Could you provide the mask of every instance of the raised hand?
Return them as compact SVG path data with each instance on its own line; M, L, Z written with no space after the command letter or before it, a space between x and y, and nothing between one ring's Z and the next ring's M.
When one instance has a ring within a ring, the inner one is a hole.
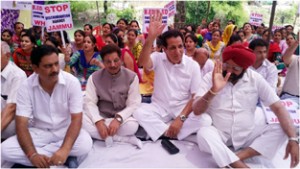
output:
M150 21L148 33L148 37L152 37L155 38L161 34L162 34L162 32L166 25L162 24L162 13L158 11L159 12L157 12L153 15L150 16Z
M225 77L223 77L222 71L223 73L222 65L221 61L217 59L215 65L213 72L213 76L212 80L213 84L212 88L213 92L217 93L218 92L226 86L224 85L226 85L231 74L230 72L227 73Z

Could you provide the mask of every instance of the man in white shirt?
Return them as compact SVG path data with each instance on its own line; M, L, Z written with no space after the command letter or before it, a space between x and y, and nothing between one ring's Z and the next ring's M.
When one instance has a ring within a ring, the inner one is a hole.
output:
M193 104L194 114L199 115L205 112L211 116L212 120L212 125L208 127L201 127L197 134L198 146L201 151L209 153L220 167L224 167L229 165L234 168L248 168L248 166L242 161L251 157L261 155L268 159L272 159L283 143L289 138L286 150L285 159L291 154L291 167L297 166L299 162L299 147L294 126L286 109L284 108L275 92L263 78L262 76L250 69L247 68L255 63L255 56L251 50L244 47L243 45L238 44L227 47L223 53L223 64L218 60L213 72L207 74L204 78L199 91ZM256 118L255 111L258 98L265 106L269 106L279 119L280 124L268 124L256 125ZM233 152L230 148L228 147L233 147Z
M286 51L282 57L283 57L283 60L288 69L287 75L284 82L281 95L280 97L282 100L287 99L293 100L293 102L297 104L298 110L299 108L299 102L300 84L299 80L300 70L300 57L294 54L295 51L299 45L298 41L294 41L291 45Z
M194 60L199 64L201 73L201 78L203 78L208 72L212 72L214 68L214 62L210 59L209 58L209 54L207 49L205 48L198 48L198 50L197 48L193 57Z
M141 103L141 96L139 93L139 81L137 75L133 72L121 66L122 65L121 56L121 51L119 47L113 44L104 46L101 50L101 55L105 68L95 72L89 77L86 88L86 94L84 98L84 117L83 126L90 134L93 138L107 141L106 142L107 146L111 146L112 142L110 141L127 142L133 144L140 148L142 147L142 142L134 136L139 126L137 121L132 116L132 114Z
M16 101L17 91L21 83L25 81L27 77L24 71L17 66L12 62L10 60L10 55L11 55L9 46L6 42L2 41L1 41L1 139L5 139L13 135L15 135L15 122L14 120L16 108Z
M87 154L92 147L92 140L88 133L81 129L82 119L82 94L79 81L69 73L63 71L59 71L59 61L57 48L45 45L34 49L31 56L31 62L35 73L30 76L21 86L18 91L17 98L16 123L16 136L11 137L2 143L2 159L28 166L34 166L40 168L48 168L53 165L63 165L66 161L68 156L79 156ZM28 126L29 120L33 120L33 124Z
M277 84L278 80L278 72L276 66L267 59L267 49L268 45L267 42L262 39L255 39L249 44L249 48L252 49L256 57L255 63L252 66L248 67L262 75L264 79L268 82L274 91L276 91Z
M146 70L154 70L155 74L154 85L154 90L152 96L152 102L149 104L142 103L140 107L133 113L133 115L151 138L154 142L162 136L179 139L180 140L185 138L198 130L200 126L200 121L202 117L195 117L192 113L192 106L193 96L199 88L201 77L200 68L198 64L190 58L184 54L183 34L176 30L171 30L162 34L162 38L164 53L151 53L151 49L153 42L162 32L165 26L166 25L162 25L161 13L155 13L150 20L149 33L140 55L139 62Z

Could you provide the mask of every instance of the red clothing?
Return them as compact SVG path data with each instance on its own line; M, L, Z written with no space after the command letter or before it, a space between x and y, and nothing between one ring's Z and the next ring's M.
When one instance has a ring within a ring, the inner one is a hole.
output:
M270 42L269 47L268 55L268 59L270 62L274 62L276 60L275 53L281 53L281 50L278 44L274 42Z
M98 49L98 51L102 51L100 50L106 45L101 36L96 36L96 45Z
M124 48L120 51L122 51L121 58L122 61L124 61L124 58L125 52L128 52L131 57L133 61L134 69L134 71L137 75L140 83L142 83L142 78L140 74L138 66L135 60L133 55L129 49L125 48Z
M12 37L12 42L19 45L20 48L20 46L21 40L15 33Z
M33 72L32 65L30 59L31 53L27 53L25 52L20 48L18 48L18 50L17 48L13 54L13 57L14 63L24 71L25 71L25 72L28 78Z

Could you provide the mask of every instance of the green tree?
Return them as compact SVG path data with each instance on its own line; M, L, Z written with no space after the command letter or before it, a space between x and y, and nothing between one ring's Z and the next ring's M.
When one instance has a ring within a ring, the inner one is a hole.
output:
M207 1L186 1L186 23L189 24L201 24L201 20L207 17L208 20L207 19L208 22L213 20L213 19L217 18L221 20L221 27L225 28L227 21L227 20L231 19L235 20L237 25L242 25L248 18L248 14L245 13L243 7L243 2L239 1L211 1L210 8L211 8L209 13L206 17L207 13L207 7L209 2Z

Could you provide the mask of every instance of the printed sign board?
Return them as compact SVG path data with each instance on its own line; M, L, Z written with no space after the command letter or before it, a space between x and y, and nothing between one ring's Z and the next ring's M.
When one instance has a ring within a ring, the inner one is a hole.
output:
M45 23L47 30L47 32L53 32L63 30L68 30L73 28L73 22L70 7L70 3L58 3L60 4L45 5L44 7L44 11Z
M143 17L143 33L147 34L148 32L150 20L151 15L155 14L158 10L159 11L162 13L162 23L166 25L167 25L168 18L168 9L164 8L144 8ZM168 30L167 26L166 26L164 30L162 31L164 32Z
M40 26L44 27L45 26L44 11L44 5L33 4L32 7L32 19L31 19L33 27L34 26Z

